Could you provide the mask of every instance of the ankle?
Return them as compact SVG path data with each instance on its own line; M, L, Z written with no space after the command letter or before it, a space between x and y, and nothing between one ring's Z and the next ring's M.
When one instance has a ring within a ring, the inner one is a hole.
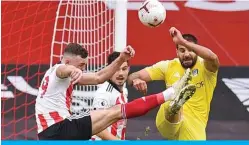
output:
M173 87L171 87L162 92L163 96L164 96L164 100L165 102L168 101L172 100L174 97L174 95L175 91Z

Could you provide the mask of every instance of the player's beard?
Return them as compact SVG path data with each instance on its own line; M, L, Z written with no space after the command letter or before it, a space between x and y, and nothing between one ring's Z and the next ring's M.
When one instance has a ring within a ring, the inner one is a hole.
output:
M180 60L182 67L186 69L187 68L191 68L195 65L197 60L197 56L196 55L193 59L192 57L186 58L180 59Z

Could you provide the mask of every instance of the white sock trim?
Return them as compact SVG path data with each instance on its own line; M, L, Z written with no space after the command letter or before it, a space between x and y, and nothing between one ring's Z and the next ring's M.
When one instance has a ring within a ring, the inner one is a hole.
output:
M172 100L173 96L175 91L173 87L171 87L169 88L162 92L162 93L164 97L165 102L168 101Z

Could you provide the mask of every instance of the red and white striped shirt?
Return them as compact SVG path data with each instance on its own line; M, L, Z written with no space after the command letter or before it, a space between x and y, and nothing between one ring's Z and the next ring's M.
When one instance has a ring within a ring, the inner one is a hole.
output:
M52 67L46 72L39 88L38 95L36 99L35 109L36 119L39 134L41 132L50 126L58 122L62 121L66 118L70 116L71 116L70 109L72 97L73 86L71 83L70 78L61 79L56 76L56 69L61 65L65 65L63 64L56 64L56 65Z
M93 104L93 108L100 109L108 108L118 104L124 104L128 102L128 97L127 99L128 93L128 92L126 88L124 86L123 92L119 92L117 88L113 86L115 86L115 84L108 82L104 82L106 83L101 84L94 96ZM108 127L107 130L115 136L121 139L121 140L125 140L125 136L126 130L127 119L122 119ZM102 140L98 137L93 135L92 140Z

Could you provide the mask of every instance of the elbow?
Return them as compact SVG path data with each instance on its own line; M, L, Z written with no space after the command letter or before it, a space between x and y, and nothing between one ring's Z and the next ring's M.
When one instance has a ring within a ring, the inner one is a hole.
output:
M102 84L106 81L102 79L97 79L97 81L96 85L98 84Z
M218 56L213 52L210 50L209 49L208 57L209 61L217 61L218 60Z
M217 72L215 71L219 69L219 64L220 66L219 62L218 57L216 54L212 54L214 55L211 55L209 59L209 63L211 63L211 69L212 67L211 71L213 72Z
M215 54L213 55L212 55L211 59L214 63L215 61L215 63L218 68L219 64L219 60L217 55Z
M210 60L214 61L218 60L218 56L215 54L214 54L210 56Z
M213 54L210 55L208 59L208 61L215 62L216 65L219 66L219 62L218 57L217 55L213 53Z

